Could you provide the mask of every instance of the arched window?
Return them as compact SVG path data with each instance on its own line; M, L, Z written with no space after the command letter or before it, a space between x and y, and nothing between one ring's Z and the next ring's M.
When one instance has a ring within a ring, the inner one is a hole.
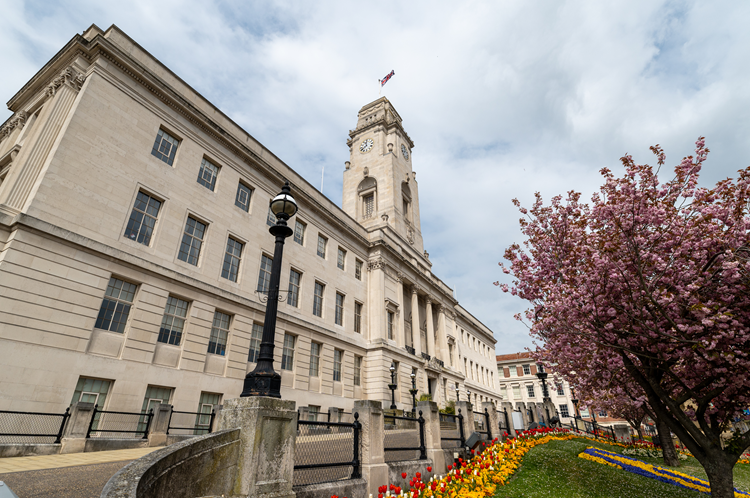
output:
M402 182L401 186L402 194L402 211L405 221L411 221L412 219L411 213L412 197L410 188L406 182Z
M360 211L362 219L368 219L374 216L377 211L377 181L372 177L367 177L361 181L357 189L360 201Z

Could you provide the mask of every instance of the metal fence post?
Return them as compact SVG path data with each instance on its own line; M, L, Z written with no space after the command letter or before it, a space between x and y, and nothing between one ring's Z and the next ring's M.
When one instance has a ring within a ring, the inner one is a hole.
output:
M458 410L459 432L461 447L465 447L465 441L463 423L463 416L461 412L461 411L460 407Z
M359 455L360 451L360 437L361 423L358 422L359 415L358 411L353 414L354 419L353 428L353 442L354 458L352 464L353 467L351 477L352 479L361 478L361 464Z
M490 422L490 416L487 408L485 408L484 413L485 418L486 422L488 439L491 441L492 439L492 434Z
M149 431L153 416L153 408L149 410L149 412L145 415L147 416L147 420L145 429L143 437L143 439L148 439L148 437Z
M57 435L54 444L58 444L62 441L61 440L66 422L70 415L69 410L70 412L70 407L68 407L63 415L61 424Z
M90 434L91 434L94 421L97 411L98 407L97 403L94 407L87 432L86 437L87 439L90 438Z
M214 421L215 419L216 413L214 409L212 409L210 420L209 428L207 433L209 434L212 433L214 425Z
M169 432L171 425L172 416L174 412L173 410L170 410L170 414L169 417L166 431L166 435L169 435ZM195 434L195 431L194 432Z
M511 434L510 431L509 419L508 417L507 408L504 408L503 410L505 422L505 431L509 433L507 434Z
M420 460L424 460L427 458L426 453L425 438L424 431L424 427L425 421L422 415L424 413L420 410L418 419L420 435L420 448L419 446L420 454Z

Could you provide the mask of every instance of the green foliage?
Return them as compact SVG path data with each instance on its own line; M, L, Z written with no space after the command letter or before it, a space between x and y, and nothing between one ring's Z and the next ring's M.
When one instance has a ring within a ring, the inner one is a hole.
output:
M432 399L431 395L427 393L424 393L419 396L418 401L432 401Z
M439 410L442 413L455 415L455 401L448 401L447 406Z

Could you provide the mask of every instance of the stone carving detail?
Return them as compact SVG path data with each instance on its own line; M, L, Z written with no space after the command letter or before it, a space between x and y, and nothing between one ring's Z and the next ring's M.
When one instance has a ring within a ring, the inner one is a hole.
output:
M345 161L345 169L348 170L350 169L351 165L350 161Z
M425 249L424 254L425 259L429 260L429 254Z
M23 128L27 119L27 113L24 111L19 111L6 122L0 129L0 141L4 140L8 136L9 136L16 127Z
M53 80L46 90L46 94L49 98L56 94L58 88L66 84L76 91L80 90L85 80L85 76L77 71L71 66L69 66L62 71L58 77Z
M397 282L402 283L403 283L404 279L404 274L401 272L397 272L396 278Z
M376 260L368 262L368 271L370 271L380 269L384 269L386 266L385 262L381 257Z
M407 230L407 236L408 242L412 245L416 244L415 243L414 229L410 226L409 226Z
M387 223L389 219L389 215L388 214L384 214L382 215L381 216L382 220Z
M369 174L369 169L368 167L364 167L363 171L364 175L364 177L367 177Z

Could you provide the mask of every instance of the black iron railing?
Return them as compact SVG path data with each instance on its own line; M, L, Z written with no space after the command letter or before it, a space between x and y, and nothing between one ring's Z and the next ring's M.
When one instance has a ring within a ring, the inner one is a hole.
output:
M404 345L405 350L411 354L416 356L416 354L415 349L411 346L406 345L405 347Z
M422 358L429 361L431 358L431 357L428 353L422 352L421 354Z
M509 422L509 416L505 408L501 411L497 411L498 417L498 427L500 431L501 436L503 431L508 432L510 431Z
M215 417L215 410L210 411L212 413L192 412L171 410L166 433L168 436L171 431L186 431L188 432L176 435L202 435L211 433Z
M458 409L458 414L449 414L441 413L439 414L441 441L441 447L445 449L463 447L465 443L463 427L463 416L460 409Z
M358 421L359 413L353 413L354 422L350 423L301 420L297 420L297 437L295 445L295 461L293 479L295 485L304 485L321 483L346 479L355 479L361 477L360 446L361 423Z
M135 438L141 435L144 440L148 438L150 427L153 417L153 408L146 412L123 412L99 410L97 405L95 405L90 421L87 433L86 438Z
M384 412L384 449L386 462L413 460L426 460L426 451L424 431L424 425L425 421L420 410L416 419L411 413L410 416L398 416L393 412Z
M0 410L0 444L60 444L66 423L70 416L68 407L63 414L13 411Z
M476 432L482 435L487 439L492 439L492 435L490 426L489 421L489 415L486 408L484 412L480 412L474 411L474 428Z

